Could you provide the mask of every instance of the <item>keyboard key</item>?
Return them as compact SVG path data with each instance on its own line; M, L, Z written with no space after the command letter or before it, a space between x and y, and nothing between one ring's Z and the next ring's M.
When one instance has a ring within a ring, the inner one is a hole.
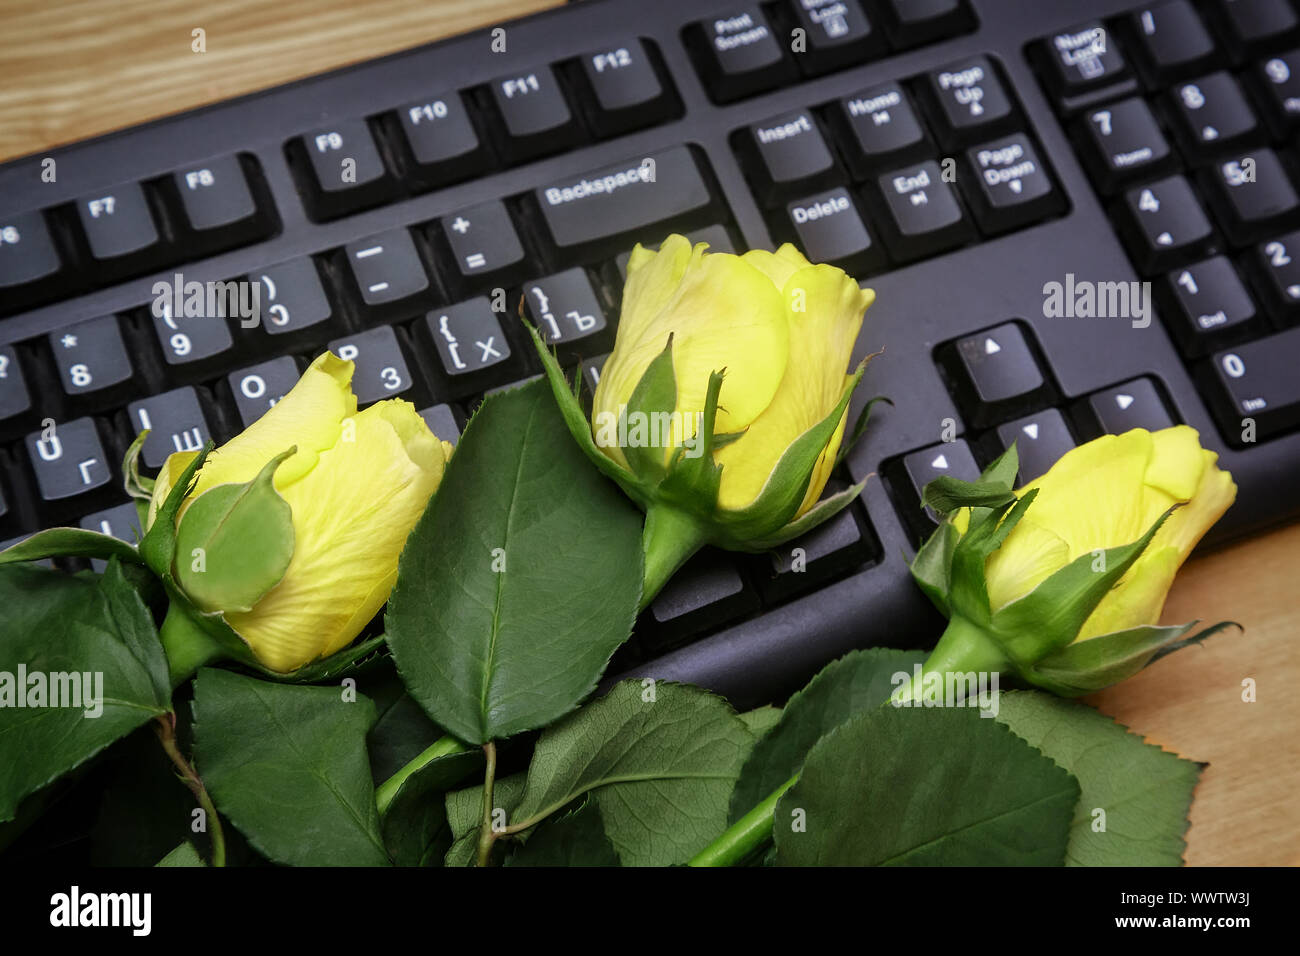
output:
M892 42L895 47L908 47L959 34L974 29L974 20L964 0L881 0L876 6L885 14L885 24Z
M366 405L379 400L400 395L411 390L414 383L395 333L391 327L383 326L333 341L328 344L328 349L340 358L353 361L355 368L352 384L359 405Z
M283 397L298 381L301 375L293 357L283 356L228 374L227 379L242 424L245 429L254 423Z
M4 345L0 347L0 422L27 411L31 406L31 397L18 356L12 346Z
M497 315L486 297L478 297L446 308L429 312L424 319L426 330L436 349L444 372L449 376L460 376L476 372L505 361L510 357L511 351Z
M1145 274L1165 271L1194 257L1212 237L1212 228L1187 180L1181 176L1172 176L1127 192L1120 209L1123 215L1120 225L1139 270Z
M581 71L589 92L592 105L592 123L599 135L609 136L658 123L670 117L677 110L674 98L659 77L644 42L638 39L624 45L590 51L580 57Z
M172 453L199 451L212 435L197 393L193 387L187 386L131 403L127 408L132 434L151 431L141 448L141 457L147 468L154 469L160 468Z
M885 222L887 233L887 247L893 256L901 260L919 258L960 245L973 236L973 230L958 201L951 185L943 180L939 165L932 160L911 166L878 177L878 186L884 197L889 216Z
M276 335L292 334L329 320L334 313L314 260L309 255L300 258L286 261L249 274L246 280L261 285L260 302L262 325L266 332Z
M1214 164L1208 178L1210 186L1209 199L1217 220L1233 245L1243 245L1260 239L1293 223L1300 212L1300 200L1289 175L1274 151L1270 149L1259 149Z
M609 356L609 352L582 360L579 366L579 374L581 378L583 388L588 398L594 397L595 390L599 384L601 372Z
M1101 430L1109 434L1121 434L1136 427L1154 431L1177 424L1161 399L1152 381L1148 378L1138 378L1088 396L1088 404Z
M786 208L790 228L807 258L814 263L835 263L856 275L881 265L883 254L878 244L873 241L853 200L847 190L841 188L790 202Z
M710 207L712 199L689 147L676 146L655 154L629 160L538 188L534 194L553 242L562 250L575 252L586 246L616 239L628 233Z
M234 345L230 329L220 307L216 315L174 316L170 298L153 304L149 310L156 336L167 364L173 366L198 365L223 356Z
M885 164L891 164L925 148L927 139L911 99L901 84L893 83L871 88L841 99L833 115L837 124L847 134L841 138L846 147L846 155L856 178L864 178L870 170L878 169Z
M926 485L937 478L947 476L966 481L975 481L982 473L964 438L927 447L903 456L902 466L904 517L918 536L928 535L937 521L937 515L928 507L921 511L922 493Z
M1262 91L1262 100L1265 105L1269 121L1274 131L1279 137L1296 130L1300 123L1300 50L1293 50L1268 59L1257 67L1257 85Z
M699 67L706 87L715 101L727 102L770 89L794 79L794 69L783 53L782 45L758 4L725 10L706 20L698 21L690 30Z
M1020 227L1064 210L1064 198L1054 186L1052 178L1026 134L1018 133L969 149L966 154L967 161L974 174L974 186L967 190L977 220L984 231L993 234Z
M1111 84L1124 77L1128 71L1127 64L1112 33L1098 19L1052 35L1045 42L1047 50L1045 60L1049 68L1049 82L1060 96L1074 96L1090 89Z
M458 442L461 432L461 426L457 417L450 405L440 404L423 410L419 413L435 436L442 441L446 441L455 446Z
M970 142L972 138L990 136L1005 128L1014 115L1013 106L991 62L984 56L975 56L927 74L924 87L935 110L941 140L949 147Z
M958 339L951 350L951 366L956 373L957 394L966 419L973 425L984 426L1006 416L1009 410L1039 403L1047 391L1047 384L1019 323L1008 322L988 330Z
M1076 122L1076 137L1082 158L1099 191L1106 194L1113 193L1126 182L1159 174L1173 167L1175 160L1168 143L1147 102L1140 98L1134 97L1090 111Z
M425 187L448 183L480 173L488 164L486 152L460 95L453 92L444 96L415 101L398 108L396 112L402 133L402 139Z
M766 574L759 580L763 594L768 601L778 601L800 592L811 590L860 566L870 558L872 549L850 506L806 534L778 546L767 558Z
M136 544L142 537L137 506L133 503L129 502L85 516L78 522L81 528L117 538L128 543ZM93 568L98 574L105 570L107 562L100 559L93 559L91 563Z
M210 161L204 164L179 170L173 174L174 183L180 195L187 225L197 231L218 230L235 226L256 216L257 208L238 156L231 155Z
M112 478L107 456L94 420L83 417L29 434L26 439L29 460L33 470L41 499L47 502L57 501L79 495L107 485Z
M797 54L796 59L804 73L816 75L857 63L883 52L884 42L880 31L873 26L858 0L787 0L796 25L804 31L806 48Z
M1230 52L1235 59L1251 53L1260 53L1277 49L1294 37L1298 22L1296 11L1287 0L1216 0L1214 7L1224 26L1224 35Z
M1260 244L1255 251L1263 277L1262 286L1271 311L1281 317L1293 317L1300 314L1300 258L1300 231L1295 231Z
M111 260L149 249L159 243L159 234L142 187L139 183L126 183L95 195L82 197L75 204L79 218L94 258L98 260Z
M489 83L491 94L503 123L507 139L506 148L514 161L565 149L582 139L582 131L570 109L554 71L548 65L533 70L501 76Z
M131 380L135 374L117 320L114 316L102 316L47 335L65 394L74 395L103 390Z
M430 290L430 280L421 262L411 235L407 229L396 229L350 243L345 248L345 256L358 291L365 305L373 308L413 298Z
M1235 78L1226 72L1220 71L1174 87L1169 95L1174 130L1186 152L1191 155L1205 157L1232 150L1259 137L1262 131L1259 121Z
M791 189L811 189L823 184L828 185L837 178L835 164L831 151L811 110L798 110L750 126L736 136L743 155L748 161L748 174L755 193L760 200L771 205L777 204L781 193L788 195Z
M460 277L467 279L476 279L480 276L495 274L523 262L525 255L519 236L504 203L498 200L492 200L441 218L440 222L443 233L450 246Z
M1202 354L1208 341L1226 331L1239 328L1253 319L1256 313L1255 305L1230 261L1225 256L1216 256L1170 273L1167 280L1173 307L1170 311L1170 329L1188 355Z
M53 276L61 269L61 262L43 214L39 210L0 218L0 289L10 289Z
M1050 408L998 426L996 434L1001 448L1004 452L1015 441L1019 463L1017 485L1022 486L1044 475L1058 459L1075 446L1074 439L1063 415L1056 409Z
M639 635L646 644L662 650L758 609L758 599L752 590L748 588L733 559L722 552L710 548L687 561L653 600L648 611L654 627Z
M297 148L304 152L311 170L309 204L314 219L330 219L383 202L394 193L392 179L385 166L369 126L364 119L345 120L300 136L296 141Z
M578 266L555 275L527 283L523 286L523 297L530 318L548 344L568 343L594 335L606 328L605 316L585 270Z
M1134 36L1138 61L1150 85L1161 84L1186 77L1202 70L1216 50L1210 34L1190 0L1171 0L1129 13L1130 27Z
M1225 435L1236 444L1244 443L1240 439L1247 417L1255 422L1255 439L1264 439L1291 429L1300 423L1300 377L1295 374L1300 365L1300 328L1294 328L1215 354L1211 361L1212 379L1219 393L1219 420Z

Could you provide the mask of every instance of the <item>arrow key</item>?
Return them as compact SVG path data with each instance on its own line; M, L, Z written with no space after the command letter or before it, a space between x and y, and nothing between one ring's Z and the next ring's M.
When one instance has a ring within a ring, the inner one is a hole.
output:
M991 329L957 340L954 345L941 350L940 354L954 381L956 396L966 418L973 425L981 427L1006 417L1008 412L1040 404L1048 391L1047 383L1024 333L1017 322L1008 322Z
M1153 431L1172 426L1177 423L1161 398L1152 380L1148 378L1138 378L1092 394L1086 402L1102 431L1111 434L1120 434L1135 428L1142 428Z
M937 521L935 513L928 507L921 513L920 506L924 486L939 477L949 476L965 481L973 481L979 477L980 470L965 439L958 439L953 441L940 443L904 455L901 462L901 474L895 474L898 480L890 482L901 490L903 515L919 538L928 535Z
M1063 415L1056 409L1048 409L999 426L996 432L1000 448L1004 451L1015 441L1019 458L1019 483L1024 484L1035 480L1045 474L1055 462L1075 445L1074 439Z
M1139 269L1145 274L1165 271L1194 258L1213 237L1212 227L1200 203L1185 177L1172 176L1129 190L1118 208L1120 230Z

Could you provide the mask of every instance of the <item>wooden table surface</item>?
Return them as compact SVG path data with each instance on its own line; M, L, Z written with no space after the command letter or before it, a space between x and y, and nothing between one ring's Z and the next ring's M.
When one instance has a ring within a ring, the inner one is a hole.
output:
M557 5L556 0L233 0L200 4L185 0L0 0L0 159L26 154L363 60ZM1166 606L1165 622L1236 620L1246 628L1244 634L1224 633L1202 646L1181 651L1093 700L1102 710L1162 747L1208 764L1192 804L1186 861L1198 865L1300 865L1300 554L1300 524L1294 524L1187 563ZM206 31L206 53L191 52L193 29ZM1243 680L1256 682L1256 702L1242 701Z

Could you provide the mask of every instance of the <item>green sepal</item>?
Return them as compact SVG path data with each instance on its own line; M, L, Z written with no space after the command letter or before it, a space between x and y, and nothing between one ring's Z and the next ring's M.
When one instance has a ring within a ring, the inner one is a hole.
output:
M177 583L196 607L205 612L247 612L282 580L294 552L295 535L291 507L276 490L272 479L281 462L296 453L296 446L271 459L251 481L213 486L191 503L177 529L176 552L181 559L173 564Z
M0 552L0 565L65 556L104 559L115 557L132 564L143 564L142 559L136 547L115 537L79 528L61 527L38 532Z
M952 614L948 596L951 589L951 578L953 555L960 536L955 526L949 521L943 521L922 545L909 567L914 580L940 612L949 618Z
M665 348L648 365L641 379L633 390L625 410L625 414L642 416L652 423L656 415L671 414L676 408L677 390L672 355L673 336L670 332ZM656 483L666 475L666 448L652 444L645 446L629 446L621 449L633 473Z
M123 458L124 490L134 500L148 503L152 498L156 480L139 474L139 459L143 445L151 430L146 429L137 435L128 448Z
M159 508L152 523L140 543L138 550L145 564L169 586L176 587L172 564L176 549L176 518L182 504L193 488L199 470L215 446L210 440L195 456L170 491L165 501Z
M1018 468L1018 454L1014 444L988 466L977 481L969 482L950 476L941 476L926 484L922 493L922 507L928 506L939 514L946 515L964 508L997 509L1015 500L1014 484Z
M1220 622L1188 638L1183 638L1198 622L1194 621L1184 625L1163 627L1143 626L1115 632L1072 643L1054 652L1021 672L1022 678L1029 683L1062 696L1073 697L1093 692L1129 678L1154 661L1181 648L1197 643L1229 627L1242 628L1235 622Z
M695 438L698 454L688 457L683 446L676 449L666 475L658 485L655 498L675 504L685 511L701 516L707 521L716 511L722 468L713 458L716 416L725 371L712 371L710 375L700 426Z
M844 416L854 391L861 380L866 364L865 359L847 379L838 402L831 412L792 442L782 455L755 500L743 509L719 511L715 519L718 531L713 539L727 549L748 549L747 543L770 536L773 528L783 528L794 519L807 492L812 473Z
M576 396L576 386L572 391L553 352L548 348L531 323L524 322L532 339L558 407L569 432L581 449L603 475L614 481L636 502L644 508L649 502L648 491L636 476L603 453L595 443L589 422Z
M881 395L872 398L867 401L858 416L851 432L842 440L840 448L836 455L835 466L839 466L863 435L869 423L871 411L877 403L882 402L894 408L894 402L888 397ZM872 356L868 356L868 362Z
M1032 489L1019 499L1012 497L1013 505L1007 502L991 509L973 509L966 533L961 536L953 551L951 570L949 601L954 614L959 614L979 625L987 625L992 614L988 595L985 570L988 556L1001 545L1028 509L1037 494L1037 489Z
M1025 668L1050 653L1074 642L1087 619L1143 552L1173 510L1172 507L1159 517L1141 538L1128 544L1104 550L1102 557L1103 571L1092 570L1097 557L1092 553L1083 554L1044 580L1032 591L1002 608L992 617L991 628L997 633L1011 658Z
M768 551L784 543L807 533L831 518L848 506L862 493L867 483L866 479L820 500L804 514L769 535L744 542L730 542L726 546L736 551L759 552Z

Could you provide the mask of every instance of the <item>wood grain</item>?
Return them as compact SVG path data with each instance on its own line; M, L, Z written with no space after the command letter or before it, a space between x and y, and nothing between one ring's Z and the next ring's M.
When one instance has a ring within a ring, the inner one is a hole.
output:
M558 0L242 0L201 4L179 0L0 0L0 158L25 154L264 88L556 5ZM1166 606L1165 622L1236 620L1246 627L1169 657L1128 682L1090 698L1102 710L1167 749L1209 764L1193 801L1186 860L1197 865L1300 864L1300 524L1188 562ZM206 30L207 53L191 51L191 30ZM1256 702L1242 701L1243 680L1256 681Z

